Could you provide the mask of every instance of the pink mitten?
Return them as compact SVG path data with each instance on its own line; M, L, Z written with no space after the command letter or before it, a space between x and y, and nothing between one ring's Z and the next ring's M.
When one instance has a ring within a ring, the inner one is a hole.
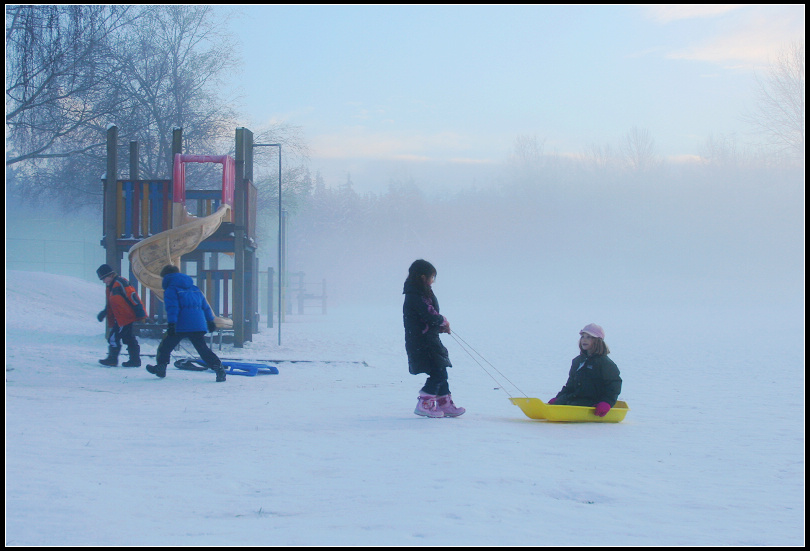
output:
M556 401L556 397L552 398L553 399L548 400L547 404L551 405L555 403Z
M611 407L607 402L600 402L595 405L595 415L600 416L598 417L603 417L610 411Z
M446 333L451 334L449 322L446 317L442 316L443 318L443 322L440 327L439 330L440 333Z

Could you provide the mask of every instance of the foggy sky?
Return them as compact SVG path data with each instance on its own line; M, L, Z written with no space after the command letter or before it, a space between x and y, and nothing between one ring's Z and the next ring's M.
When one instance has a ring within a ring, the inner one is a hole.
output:
M716 167L677 162L683 156L694 156L710 134L736 136L742 145L756 138L746 135L739 116L752 98L752 75L786 40L804 33L804 6L752 6L722 8L601 6L460 7L442 6L263 6L242 8L245 16L230 23L240 33L245 63L237 84L250 118L243 123L256 132L269 120L301 126L312 148L311 171L321 170L331 189L352 178L356 191L384 194L391 184L413 184L423 196L414 205L396 204L372 222L356 214L313 234L295 233L303 218L291 221L290 271L306 271L315 281L326 277L335 300L397 300L408 266L416 258L427 258L439 268L439 283L454 302L503 297L510 309L548 307L554 299L560 312L569 303L606 310L629 305L652 308L665 302L695 308L735 308L766 304L804 308L804 173L744 164ZM543 161L568 160L592 144L614 144L633 126L650 129L663 164L657 172L640 177L548 168L526 182L515 177L510 159L516 135L535 135L543 146ZM35 238L44 242L75 238L95 246L101 238L101 215L78 228L75 221L85 214L48 212L42 225L27 210L20 218L7 206L7 239ZM259 243L262 267L275 265L275 235L266 235ZM7 266L14 270L33 249L7 243Z
M754 140L740 116L753 105L754 76L790 40L804 41L804 5L690 6L266 6L244 7L228 27L239 35L244 63L233 93L241 95L247 126L256 129L275 121L302 127L312 151L312 169L321 171L328 185L340 185L350 175L359 190L376 190L406 169L418 175L438 166L449 173L457 166L456 177L444 179L452 185L469 184L470 165L484 167L507 160L518 135L536 135L545 145L545 152L576 156L593 144L615 145L633 126L650 130L660 155L669 159L694 158L709 135L736 136L742 143Z

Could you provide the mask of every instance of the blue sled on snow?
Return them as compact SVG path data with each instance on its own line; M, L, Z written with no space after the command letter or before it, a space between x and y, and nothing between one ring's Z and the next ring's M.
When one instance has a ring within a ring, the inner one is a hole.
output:
M258 374L278 374L279 372L275 366L264 364L259 364L227 361L222 364L227 367L228 367L227 374L249 376L255 376Z
M226 373L231 375L250 376L255 376L259 374L279 374L277 367L266 364L239 362L229 361L227 360L222 362L223 366L227 367ZM186 358L175 361L175 365L178 369L196 371L204 371L208 369L207 364L200 359L194 359Z

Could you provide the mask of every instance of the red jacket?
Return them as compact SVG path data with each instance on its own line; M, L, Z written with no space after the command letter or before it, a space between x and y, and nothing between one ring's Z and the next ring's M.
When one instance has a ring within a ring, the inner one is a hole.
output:
M106 288L107 316L107 323L111 328L115 323L120 327L127 325L139 320L146 318L145 310L135 288L124 278L120 276L116 276Z

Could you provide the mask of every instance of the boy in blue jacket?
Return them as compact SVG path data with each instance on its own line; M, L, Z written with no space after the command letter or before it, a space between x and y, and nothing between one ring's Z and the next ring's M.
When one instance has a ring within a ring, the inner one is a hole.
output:
M205 364L216 371L216 382L226 381L226 373L218 356L205 344L205 332L215 330L214 315L204 295L188 275L179 272L179 268L173 265L167 265L161 271L164 300L168 324L167 332L157 349L157 366L146 365L147 371L161 378L166 377L166 368L170 360L171 353L183 338L187 338L192 344Z

